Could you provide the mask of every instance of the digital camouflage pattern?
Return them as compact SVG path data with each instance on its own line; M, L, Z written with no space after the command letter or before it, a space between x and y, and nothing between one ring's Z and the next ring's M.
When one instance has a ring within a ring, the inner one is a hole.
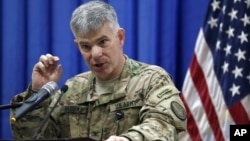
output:
M93 99L95 92L95 76L90 72L86 72L75 76L67 81L66 84L69 88L68 90L63 96L57 107L53 113L53 117L49 121L42 131L40 138L48 138L46 139L59 138L88 137L97 140L104 140L113 135L124 136L134 141L151 141L156 140L167 141L178 140L177 135L180 132L186 130L186 113L182 101L180 100L179 93L168 73L160 67L152 65L148 65L128 58L126 56L126 62L123 71L114 86L109 88L107 93L100 95L97 99ZM28 114L16 122L11 124L13 135L15 139L31 139L37 129L40 125L49 109L45 104L51 102L51 107L61 93L59 91L52 99L45 102L39 107ZM29 87L26 91L14 97L12 101L15 102L25 100L32 93ZM10 111L12 116L14 111Z

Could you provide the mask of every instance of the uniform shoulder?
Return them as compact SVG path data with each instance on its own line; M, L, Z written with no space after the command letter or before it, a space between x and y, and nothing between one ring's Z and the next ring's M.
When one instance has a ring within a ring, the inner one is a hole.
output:
M70 78L66 81L66 84L70 86L68 87L72 86L76 87L81 86L87 86L85 85L89 82L91 74L91 73L90 71L86 71L88 72L81 73L74 76Z
M89 71L85 72L77 74L74 76L68 79L69 81L72 80L76 80L74 79L80 80L89 79L89 77L91 73L92 72Z
M165 69L160 66L151 64L143 63L145 62L134 61L134 64L138 64L133 66L137 66L135 69L139 72L137 73L149 72L161 74L167 75L165 74L169 75L169 74Z
M163 67L156 65L146 63L138 61L131 59L130 60L131 67L130 68L133 75L134 76L141 76L149 78L157 78L162 79L164 78L170 81L174 81L173 80L171 76Z

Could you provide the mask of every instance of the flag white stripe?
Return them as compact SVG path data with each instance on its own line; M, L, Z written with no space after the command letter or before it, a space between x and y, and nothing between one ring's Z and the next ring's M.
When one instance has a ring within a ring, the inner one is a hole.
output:
M242 105L247 113L249 120L250 118L250 102L249 104L250 100L250 95L249 93L246 97L241 100Z
M220 126L221 129L225 140L229 140L230 127L229 125L234 123L226 105L222 92L220 88L221 88L217 78L216 77L213 67L213 58L208 46L205 40L204 35L202 29L200 31L195 50L195 54L197 55L197 59L200 65L205 77L206 83L210 85L206 86L208 87L209 95L211 99L213 104L216 111L216 114L218 118Z
M192 78L190 74L190 70L189 70L186 76L186 78L187 82L184 81L183 91L186 102L196 123L197 127L200 132L201 137L205 140L215 140L215 137L213 136L213 132L208 121L202 102L201 102L199 94L195 88ZM195 46L195 53L199 62L201 61L198 57L207 55L203 52L196 49L204 48L201 46L204 46L205 42L202 32L200 32ZM206 64L206 62L203 63Z
M212 129L209 126L209 124L206 115L204 114L205 112L202 105L199 95L193 83L193 81L191 78L190 71L189 69L186 75L186 79L184 80L183 91L183 96L189 108L190 108L191 114L193 117L200 132L201 137L205 138L203 139L206 140L215 140Z
M191 139L190 135L186 132L182 132L178 134L179 141L191 141Z

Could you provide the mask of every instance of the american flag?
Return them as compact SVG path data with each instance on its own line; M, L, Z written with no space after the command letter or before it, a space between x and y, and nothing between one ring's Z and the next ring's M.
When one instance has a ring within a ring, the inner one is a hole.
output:
M187 126L187 132L180 135L181 140L189 140L198 141L202 140L207 141L227 141L230 137L230 125L241 124L250 124L250 46L249 42L250 38L250 0L211 0L207 12L204 22L200 30L196 43L193 57L185 78L182 89L182 99L186 107L188 119Z

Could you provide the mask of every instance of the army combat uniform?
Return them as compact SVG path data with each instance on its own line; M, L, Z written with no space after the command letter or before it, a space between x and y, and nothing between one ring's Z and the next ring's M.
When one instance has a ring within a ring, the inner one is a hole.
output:
M122 72L113 85L108 86L101 94L96 94L96 79L92 72L88 72L82 73L73 77L66 82L69 88L63 95L60 101L54 111L51 117L42 130L40 137L48 139L59 138L89 137L95 140L104 140L113 135L117 135L126 137L132 141L151 141L155 140L162 141L167 141L178 140L177 134L186 129L186 112L179 96L179 92L167 72L163 69L157 66L144 64L131 59L126 56L126 61ZM50 109L46 104L52 106L60 94L60 90L53 97L42 104L34 110L15 122L11 124L12 132L15 139L31 139L37 129ZM16 102L23 101L29 97L32 93L30 85L26 91L14 97L12 102ZM13 116L14 109L11 113Z

